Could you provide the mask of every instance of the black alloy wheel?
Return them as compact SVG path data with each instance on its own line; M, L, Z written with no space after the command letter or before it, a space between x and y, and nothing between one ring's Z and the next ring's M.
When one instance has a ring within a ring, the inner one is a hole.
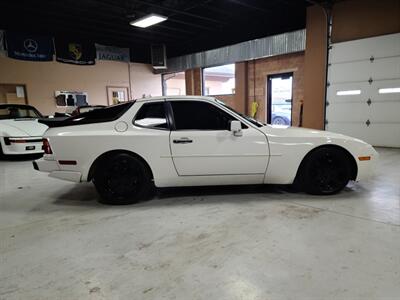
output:
M312 152L305 162L302 168L300 180L304 189L308 193L318 195L329 195L334 194L342 190L348 183L350 179L350 163L347 154L341 148L323 147Z
M130 204L142 200L148 196L152 188L151 173L146 165L137 158L125 153L119 153L109 157L100 162L98 167L96 168L93 181L101 197L100 202L108 204Z

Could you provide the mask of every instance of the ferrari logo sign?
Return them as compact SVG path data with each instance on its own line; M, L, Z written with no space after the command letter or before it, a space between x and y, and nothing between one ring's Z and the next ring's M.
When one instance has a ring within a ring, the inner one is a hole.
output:
M82 56L82 45L75 43L70 43L69 45L68 43L68 48L70 56L75 60L79 60Z

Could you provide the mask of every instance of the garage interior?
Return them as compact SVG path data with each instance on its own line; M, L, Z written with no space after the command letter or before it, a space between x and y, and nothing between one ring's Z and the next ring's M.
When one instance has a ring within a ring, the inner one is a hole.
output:
M400 299L400 0L297 1L293 0L213 0L191 1L173 0L127 0L37 1L1 1L0 80L0 103L30 104L46 116L70 110L69 104L59 105L55 98L58 92L85 94L89 105L112 105L116 102L152 96L197 95L214 96L240 112L263 122L337 132L364 140L374 146L380 156L375 175L366 181L350 183L341 193L330 196L314 196L292 191L290 187L274 185L179 188L158 189L153 199L128 206L107 206L98 203L96 191L90 183L75 184L51 178L32 169L32 157L1 157L0 165L0 299L386 299ZM63 38L90 41L97 44L129 49L129 61L96 58L94 65L75 65L52 61L29 61L9 57L6 40L13 34L51 36L55 42ZM129 23L148 14L157 14L169 17L166 21L147 28L132 27ZM157 48L166 51L166 67L158 68L154 63Z

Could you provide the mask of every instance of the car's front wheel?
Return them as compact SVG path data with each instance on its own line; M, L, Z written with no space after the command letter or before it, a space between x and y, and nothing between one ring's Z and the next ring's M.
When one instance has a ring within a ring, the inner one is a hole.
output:
M308 193L316 195L329 195L334 194L342 190L349 182L351 175L351 166L349 158L346 152L342 149L330 147L323 147L313 151L306 159L302 166L301 166L299 182L303 190Z
M275 117L272 122L273 125L288 125L288 123L284 118L277 116L279 117Z
M127 153L116 153L118 154L111 155L101 160L96 167L93 179L94 184L101 197L100 202L107 204L120 205L135 203L149 196L153 188L151 172L148 167L139 159Z

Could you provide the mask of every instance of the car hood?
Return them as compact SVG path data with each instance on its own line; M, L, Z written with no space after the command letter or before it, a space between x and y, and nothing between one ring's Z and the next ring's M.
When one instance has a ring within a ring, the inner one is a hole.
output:
M47 130L47 126L38 122L37 119L11 119L7 120L0 120L0 135L5 136L20 137L24 137L29 136L34 137L43 136L44 132Z
M268 125L261 128L261 130L269 136L274 137L280 137L307 138L316 139L320 138L325 139L336 139L349 140L360 143L367 144L363 141L359 139L351 137L341 134L332 132L313 129L294 127L290 127L275 125Z

